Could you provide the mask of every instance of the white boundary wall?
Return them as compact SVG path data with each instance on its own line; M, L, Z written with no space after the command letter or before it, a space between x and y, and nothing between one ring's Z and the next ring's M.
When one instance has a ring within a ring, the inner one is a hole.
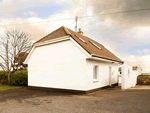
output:
M127 89L133 87L137 84L137 81L138 71L136 71L132 70L132 67L130 66L122 66L122 81L121 88L123 89Z

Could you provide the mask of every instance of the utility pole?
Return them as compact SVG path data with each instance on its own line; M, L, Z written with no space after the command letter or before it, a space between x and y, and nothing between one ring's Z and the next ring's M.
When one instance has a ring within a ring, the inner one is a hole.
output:
M75 32L77 32L77 21L78 17L76 15L75 21L76 23L75 28Z

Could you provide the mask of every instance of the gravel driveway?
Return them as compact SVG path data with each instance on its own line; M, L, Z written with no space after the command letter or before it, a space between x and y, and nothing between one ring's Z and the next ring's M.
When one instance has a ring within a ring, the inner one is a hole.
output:
M106 89L91 93L87 95L76 95L69 93L55 92L39 90L30 90L27 88L20 88L22 89L17 89L4 91L0 91L0 113L150 113L150 90L132 90L120 91L122 90L116 88L114 89Z

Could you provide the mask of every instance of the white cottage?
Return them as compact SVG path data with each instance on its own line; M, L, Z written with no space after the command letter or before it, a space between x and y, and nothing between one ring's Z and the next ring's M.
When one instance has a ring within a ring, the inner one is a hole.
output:
M118 65L119 63L123 63L121 60L108 50L102 45L86 36L83 35L82 32L80 33L75 32L63 26L34 43L34 47L32 49L30 53L25 61L28 65L28 86L42 87L51 88L65 89L83 91L88 91L92 90L113 84L118 83Z

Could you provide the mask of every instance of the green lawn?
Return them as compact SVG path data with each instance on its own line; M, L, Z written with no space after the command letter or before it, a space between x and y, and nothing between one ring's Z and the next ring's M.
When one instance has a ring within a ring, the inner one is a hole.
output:
M4 85L0 85L0 90L13 89L22 87L24 86L10 86Z

